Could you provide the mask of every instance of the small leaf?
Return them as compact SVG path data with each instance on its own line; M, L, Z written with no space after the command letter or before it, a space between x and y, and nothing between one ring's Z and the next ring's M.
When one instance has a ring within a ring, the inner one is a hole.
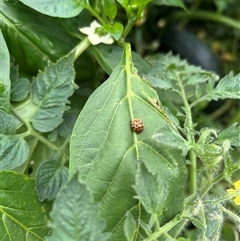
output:
M67 18L73 17L76 16L82 11L83 7L79 1L71 0L50 0L52 1L46 0L33 0L35 1L29 0L20 0L21 2L30 7L41 13L54 17Z
M115 0L102 0L103 7L104 13L108 18L109 16L109 18L112 22L116 16L117 12L117 7L115 3Z
M174 131L170 131L163 126L159 125L159 127L156 131L156 134L153 135L153 139L162 147L164 146L167 148L175 148L183 151L183 153L186 153L190 148L190 147L183 137L178 133Z
M2 32L0 29L0 109L5 111L8 112L10 107L10 88L11 84L10 79L10 58L7 45L2 34Z
M223 144L225 140L229 140L232 147L233 146L240 146L240 127L239 125L238 127L236 122L229 127L219 133L217 140L217 141L214 142L218 144Z
M201 89L199 85L197 83L196 87L195 94L197 98L200 98L201 96Z
M11 94L11 101L21 101L27 98L28 94L29 94L30 82L27 78L20 78L12 85Z
M14 120L13 116L9 115L1 110L0 111L0 134L9 135L11 135L15 133L16 129Z
M31 91L33 98L33 102L36 106L35 112L31 118L30 122L31 121L35 129L42 132L47 132L51 131L57 127L63 120L62 118L63 112L67 109L66 104L68 102L68 98L73 94L74 90L74 81L75 73L73 64L74 60L73 54L69 56L64 57L57 62L57 64L51 64L47 67L44 72L40 72L38 76L34 80L32 86Z
M109 25L105 26L105 28L110 35L114 37L114 39L118 41L120 38L122 34L123 30L123 25L119 23L115 23L114 25L110 26Z
M48 139L52 140L50 141L55 141L59 135L67 140L69 140L72 133L72 130L76 121L77 117L77 113L73 111L69 112L66 112L63 117L64 121L52 132L48 135Z
M50 214L52 221L50 225L53 230L51 237L50 237L45 240L50 241L74 241L78 240L85 241L103 241L108 240L109 235L103 232L105 227L105 223L103 219L99 217L99 209L95 203L94 203L92 194L85 184L79 180L77 172L66 185L66 186L61 189L57 198L54 203L52 210Z
M161 5L173 6L182 8L186 11L187 11L183 1L179 0L154 0L154 2L153 0L154 4Z
M204 207L206 222L206 228L204 231L204 237L206 237L206 240L219 240L221 234L222 226L224 219L223 212L220 207L219 207L216 205L210 204L212 205L205 205Z
M224 0L226 1L213 0L214 3L217 9L217 12L221 14L222 12L223 14L224 10L226 10L230 4L234 2L234 0ZM230 240L232 239L227 239Z
M35 190L35 183L33 179L31 179L24 175L18 173L7 171L0 171L0 188L1 192L0 205L0 225L1 229L0 236L0 240L26 240L43 241L45 236L47 235L50 230L47 226L48 219L47 214L48 216L49 207L44 203L39 202L37 194Z
M140 15L146 6L148 2L152 1L150 0L140 0L142 1L135 0L131 1L125 0L117 0L122 6L126 11L128 16L128 18L135 19Z
M194 202L193 209L189 218L194 225L195 225L198 229L203 230L201 229L206 230L206 219L204 209L203 200L199 198L197 198Z
M147 170L147 169L143 162L141 161L138 165L136 177L136 184L133 186L136 192L137 196L136 196L140 201L140 202L144 207L146 211L150 214L156 214L159 216L161 215L164 204L165 201L168 194L168 192L166 184L161 181L155 173L155 175Z
M0 28L2 31L5 39L8 44L9 51L19 65L26 71L31 73L35 76L39 69L42 70L47 66L49 61L56 62L61 57L67 54L79 42L76 38L70 35L63 24L63 19L50 17L37 12L21 3L22 2L16 0L14 4L10 4L9 1L1 1L0 14ZM37 1L31 1L33 4ZM39 1L40 5L43 1Z
M132 214L130 213L132 212L127 212L126 217L124 223L124 232L125 236L127 239L127 241L132 241L134 240L134 236L136 232L137 223L136 222Z
M61 187L64 186L67 181L68 177L68 168L61 165L60 161L51 160L43 163L39 168L37 173L36 182L36 188L39 196L39 200L42 201L45 199L51 200L55 198Z
M1 134L0 135L0 145L1 149L0 156L0 170L10 170L23 164L27 159L29 155L30 149L27 143L23 138L16 136L5 136Z
M0 94L4 93L5 89L4 85L0 83Z
M15 59L13 58L10 59L11 63L10 74L11 83L12 87L15 83L16 85L16 83L19 78L19 67L16 63L15 65Z
M211 100L225 99L229 98L236 99L240 99L240 77L240 73L235 76L233 76L233 73L229 73L231 74L227 75L220 80L217 85L214 89L207 89L207 94L204 99Z

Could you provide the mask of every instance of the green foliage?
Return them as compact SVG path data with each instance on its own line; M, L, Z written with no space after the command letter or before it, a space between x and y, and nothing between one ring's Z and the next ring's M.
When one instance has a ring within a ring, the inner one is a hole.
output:
M16 127L14 122L14 118L10 115L4 112L0 111L0 121L1 125L0 132L0 136L1 156L0 169L3 170L10 170L15 168L26 162L30 152L29 147L26 142L23 138L16 135L14 135L16 131Z
M0 82L1 80L0 91L1 95L0 96L0 109L5 111L8 112L10 107L10 77L9 79L10 71L10 58L6 43L4 39L1 30L0 33L0 59L6 61L1 61L0 64Z
M45 162L39 167L36 178L37 178L36 184L36 188L39 196L39 200L42 201L45 199L51 200L55 198L57 194L60 189L66 182L68 178L68 169L60 164L59 162L54 160L50 160Z
M82 1L78 2L74 0L68 1L70 0L54 0L50 2L47 0L43 1L39 0L35 1L27 0L20 0L21 2L30 7L40 12L49 16L67 18L73 17L77 15L82 11L83 7L82 8L81 2L84 3L85 1Z
M5 171L0 172L1 197L0 201L1 229L1 240L44 240L44 236L48 235L50 230L47 226L48 218L49 206L48 204L39 202L37 194L35 190L35 181L31 179L24 175L15 172Z
M52 18L43 15L25 6L19 2L15 3L11 3L10 1L1 1L0 16L0 27L5 39L8 44L11 53L17 62L24 70L35 74L39 69L43 70L47 65L49 61L55 61L64 55L73 48L77 41L65 31L64 27L60 19L56 18ZM9 67L4 70L8 71ZM30 2L34 3L37 1L32 1Z
M133 199L134 193L132 187L135 181L136 169L136 160L143 160L153 174L158 173L161 182L166 182L166 186L171 194L165 197L166 201L164 207L168 206L176 201L175 196L178 195L178 205L167 212L163 213L162 218L168 219L178 211L181 206L183 195L183 190L186 177L186 171L184 162L179 151L173 148L164 150L159 149L157 145L152 141L152 137L157 127L161 126L173 132L177 132L176 128L167 117L161 108L155 104L158 99L156 92L150 87L148 83L139 78L131 61L130 49L128 45L121 61L111 74L110 78L103 83L90 97L80 114L77 120L72 134L70 150L71 154L70 169L70 175L73 175L78 168L80 168L80 175L82 180L86 182L92 191L96 200L100 202L102 210L101 215L106 218L108 225L108 230L111 231L114 238L119 238L124 235L121 230L121 220L127 210L131 210L138 203ZM130 121L135 118L140 118L144 123L145 127L143 132L138 135L132 132L130 125ZM109 208L117 203L117 207L113 210ZM171 185L176 182L180 185L179 186ZM138 210L139 216L142 210ZM164 175L161 170L165 170ZM184 172L184 176L179 174Z
M50 215L53 222L50 225L53 229L51 237L46 238L47 241L56 240L63 241L67 240L72 241L78 240L85 241L93 241L97 240L102 241L108 240L109 234L103 232L105 225L105 223L103 219L98 216L99 209L93 200L93 196L85 183L81 182L79 179L78 174L75 174L71 180L67 184L59 193L58 197L54 204Z
M164 203L166 199L169 194L169 189L168 185L165 180L161 180L161 176L157 173L153 173L149 172L144 164L140 162L138 166L137 172L136 175L136 182L134 186L133 186L136 192L137 196L136 196L141 202L141 203L146 211L150 214L156 214L157 216L161 216L163 209Z
M173 240L177 241L216 240L237 241L236 234L239 230L240 223L239 208L239 180L240 165L239 154L240 132L239 120L240 78L239 67L228 64L230 70L220 77L215 73L190 64L172 53L159 53L158 43L164 44L161 38L172 28L174 20L179 28L187 23L197 34L204 30L208 44L222 41L223 36L229 39L225 47L237 52L231 55L225 49L220 51L221 59L228 57L230 62L238 59L237 33L228 28L239 30L233 1L192 2L179 0L112 0L90 1L86 0L50 1L11 0L1 2L0 15L0 165L1 195L0 202L1 224L0 240L64 240L93 241L97 240L130 241ZM204 109L213 100L223 102L208 114ZM142 132L135 132L137 123L135 119L140 119L143 124ZM190 20L195 18L201 21L201 29ZM206 59L195 50L194 58ZM97 21L98 28L90 28L93 20ZM212 25L211 38L207 33ZM101 44L115 41L112 45ZM192 40L185 39L191 46ZM158 34L153 33L156 26ZM230 200L234 201L229 209ZM85 26L88 31L81 31Z
M126 216L124 223L124 231L125 237L126 237L128 241L130 241L134 240L135 232L136 232L137 224L133 216L129 211L128 213L127 211Z
M50 65L46 68L44 72L40 72L37 77L33 81L31 87L32 101L31 105L36 104L32 110L33 114L29 117L30 121L35 129L42 132L47 132L51 131L57 127L62 121L62 116L68 102L68 98L73 94L74 88L74 82L75 72L73 66L74 57L75 56L71 55L60 60L59 60L57 64Z
M186 12L186 8L183 1L179 0L154 0L154 3L158 5L162 5L173 6L183 8Z

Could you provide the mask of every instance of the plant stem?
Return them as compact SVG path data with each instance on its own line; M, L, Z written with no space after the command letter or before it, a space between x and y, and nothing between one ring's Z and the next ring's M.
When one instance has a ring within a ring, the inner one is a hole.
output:
M180 216L178 215L176 216L175 217L175 218L170 221L160 228L155 232L145 239L143 240L146 241L150 241L155 240L163 234L166 233L177 224L182 220Z
M225 172L223 172L221 173L213 179L208 181L201 190L199 196L200 198L204 197L204 196L212 186L225 177Z
M228 216L232 218L232 220L236 220L236 222L240 223L240 219L239 215L238 215L227 209L221 205L220 207L222 210L224 212L228 214Z
M189 19L199 19L211 21L228 26L237 30L240 31L240 25L238 21L235 21L235 20L217 13L208 11L197 10L197 11L192 12L189 14L183 11L177 11L172 14L170 18L171 19L184 19L182 18Z
M51 142L46 138L33 129L31 131L31 135L35 137L40 141L49 147L50 149L59 151L66 160L69 160L69 156L65 154L63 150Z
M124 29L124 30L122 34L122 38L125 39L126 37L127 36L134 25L135 23L136 22L130 19L129 20L125 28Z
M15 109L11 105L11 110L14 115L26 126L28 130L25 132L17 135L21 136L22 138L30 136L34 136L35 138L43 143L52 149L55 150L59 151L63 155L66 160L69 160L69 156L65 154L63 150L59 147L54 144L49 140L36 131L35 130L30 123L30 122L22 118Z
M189 176L190 180L190 195L195 193L197 189L197 185L196 170L196 157L195 153L191 150L189 152L189 157L191 165L190 166Z
M91 45L90 40L89 42L88 37L86 37L70 52L75 52L75 60Z
M179 76L178 77L178 82L180 90L182 94L182 96L181 94L183 100L184 108L186 115L184 126L187 132L187 138L190 143L194 143L194 138L192 134L193 124L191 110L189 103L188 103L184 87ZM189 152L190 165L190 169L189 172L190 172L189 176L190 180L190 195L195 193L197 188L196 181L196 157L195 153L191 150Z

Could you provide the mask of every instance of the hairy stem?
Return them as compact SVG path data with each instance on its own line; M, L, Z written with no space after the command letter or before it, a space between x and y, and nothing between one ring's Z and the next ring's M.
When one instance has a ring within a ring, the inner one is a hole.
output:
M190 143L194 143L194 137L192 133L193 127L192 115L190 106L187 100L187 98L184 87L181 81L180 77L178 77L178 83L180 90L182 94L181 95L183 100L184 108L186 115L184 126L187 132L187 139ZM194 194L196 191L196 157L195 153L191 150L189 151L190 167L189 173L190 183L190 194Z

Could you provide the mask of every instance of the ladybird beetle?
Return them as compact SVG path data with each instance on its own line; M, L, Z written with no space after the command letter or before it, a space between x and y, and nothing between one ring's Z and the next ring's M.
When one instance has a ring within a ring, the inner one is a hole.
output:
M142 121L143 120L137 119L133 119L131 122L131 128L132 128L134 132L139 133L143 131L144 129L144 125Z

